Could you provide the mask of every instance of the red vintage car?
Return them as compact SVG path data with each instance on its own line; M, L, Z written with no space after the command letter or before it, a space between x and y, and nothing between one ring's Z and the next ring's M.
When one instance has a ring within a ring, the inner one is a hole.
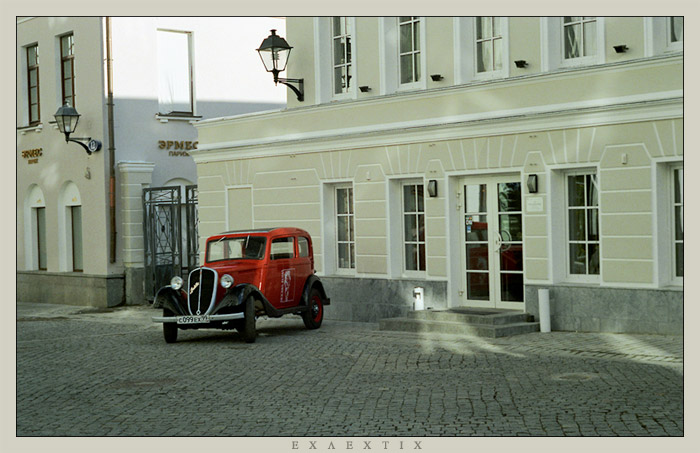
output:
M321 326L324 311L323 306L331 303L320 280L315 274L311 236L306 231L296 228L276 228L227 232L207 238L204 265L191 271L186 282L179 275L172 278L170 284L158 290L154 299L155 308L163 308L163 316L153 317L154 322L162 323L165 342L176 343L179 330L209 328L238 330L246 342L253 343L256 337L255 323L257 316L280 317L286 314L296 314L301 316L307 329L315 329Z

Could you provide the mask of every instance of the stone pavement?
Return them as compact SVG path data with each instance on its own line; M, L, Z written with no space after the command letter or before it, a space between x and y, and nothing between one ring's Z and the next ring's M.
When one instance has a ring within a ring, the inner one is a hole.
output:
M683 436L683 338L668 336L576 333L537 333L494 339L377 331L377 324L325 321L320 330L307 331L298 317L258 320L258 342L246 345L236 333L215 330L181 331L177 344L165 344L160 326L149 320L157 311L145 306L104 309L21 303L17 305L17 384L16 435L21 436L408 436Z

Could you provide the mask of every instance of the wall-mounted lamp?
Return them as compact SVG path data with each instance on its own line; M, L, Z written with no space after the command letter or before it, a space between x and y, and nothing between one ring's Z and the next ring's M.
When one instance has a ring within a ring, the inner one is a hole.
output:
M281 83L289 87L297 96L298 102L303 102L304 96L303 79L278 78L278 75L285 70L292 47L286 41L283 37L276 35L276 30L273 29L270 36L263 40L260 46L257 50L265 67L267 72L272 72L275 84ZM292 85L292 83L299 84L298 88Z
M537 193L538 191L538 179L537 175L533 174L528 176L527 180L527 184L528 192L531 193Z
M67 101L66 104L58 109L54 116L59 129L65 136L67 142L72 142L77 143L82 146L89 155L101 149L102 145L100 141L89 138L70 138L70 136L76 129L80 115Z
M528 66L528 65L527 61L523 60L515 60L514 63L517 68L524 68Z
M368 86L360 86L359 88L361 92L365 93L371 91L371 88Z
M429 180L428 185L428 193L431 198L433 197L437 197L438 193L438 185L437 180Z
M440 74L433 74L429 76L432 78L430 79L435 82L443 80L445 78Z
M628 51L629 50L628 46L623 44L624 45L617 45L613 46L613 47L617 54L618 53L624 53Z

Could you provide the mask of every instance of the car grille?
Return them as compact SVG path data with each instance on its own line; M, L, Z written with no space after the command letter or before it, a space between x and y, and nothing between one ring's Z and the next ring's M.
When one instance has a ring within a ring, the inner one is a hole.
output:
M190 313L194 315L207 313L210 307L213 303L215 299L215 292L217 280L217 273L212 269L202 267L194 270L189 274L188 285L188 302Z

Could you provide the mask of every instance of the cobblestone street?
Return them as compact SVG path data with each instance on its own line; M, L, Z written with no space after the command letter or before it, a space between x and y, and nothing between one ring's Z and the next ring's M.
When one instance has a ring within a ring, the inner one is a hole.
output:
M156 311L144 306L106 310L21 303L17 307L17 436L438 436L683 436L683 338L665 336L564 333L535 333L496 340L377 331L377 324L325 321L320 330L307 331L298 317L258 321L259 336L255 344L245 344L236 333L210 330L180 332L178 344L165 344L160 325L149 321Z

